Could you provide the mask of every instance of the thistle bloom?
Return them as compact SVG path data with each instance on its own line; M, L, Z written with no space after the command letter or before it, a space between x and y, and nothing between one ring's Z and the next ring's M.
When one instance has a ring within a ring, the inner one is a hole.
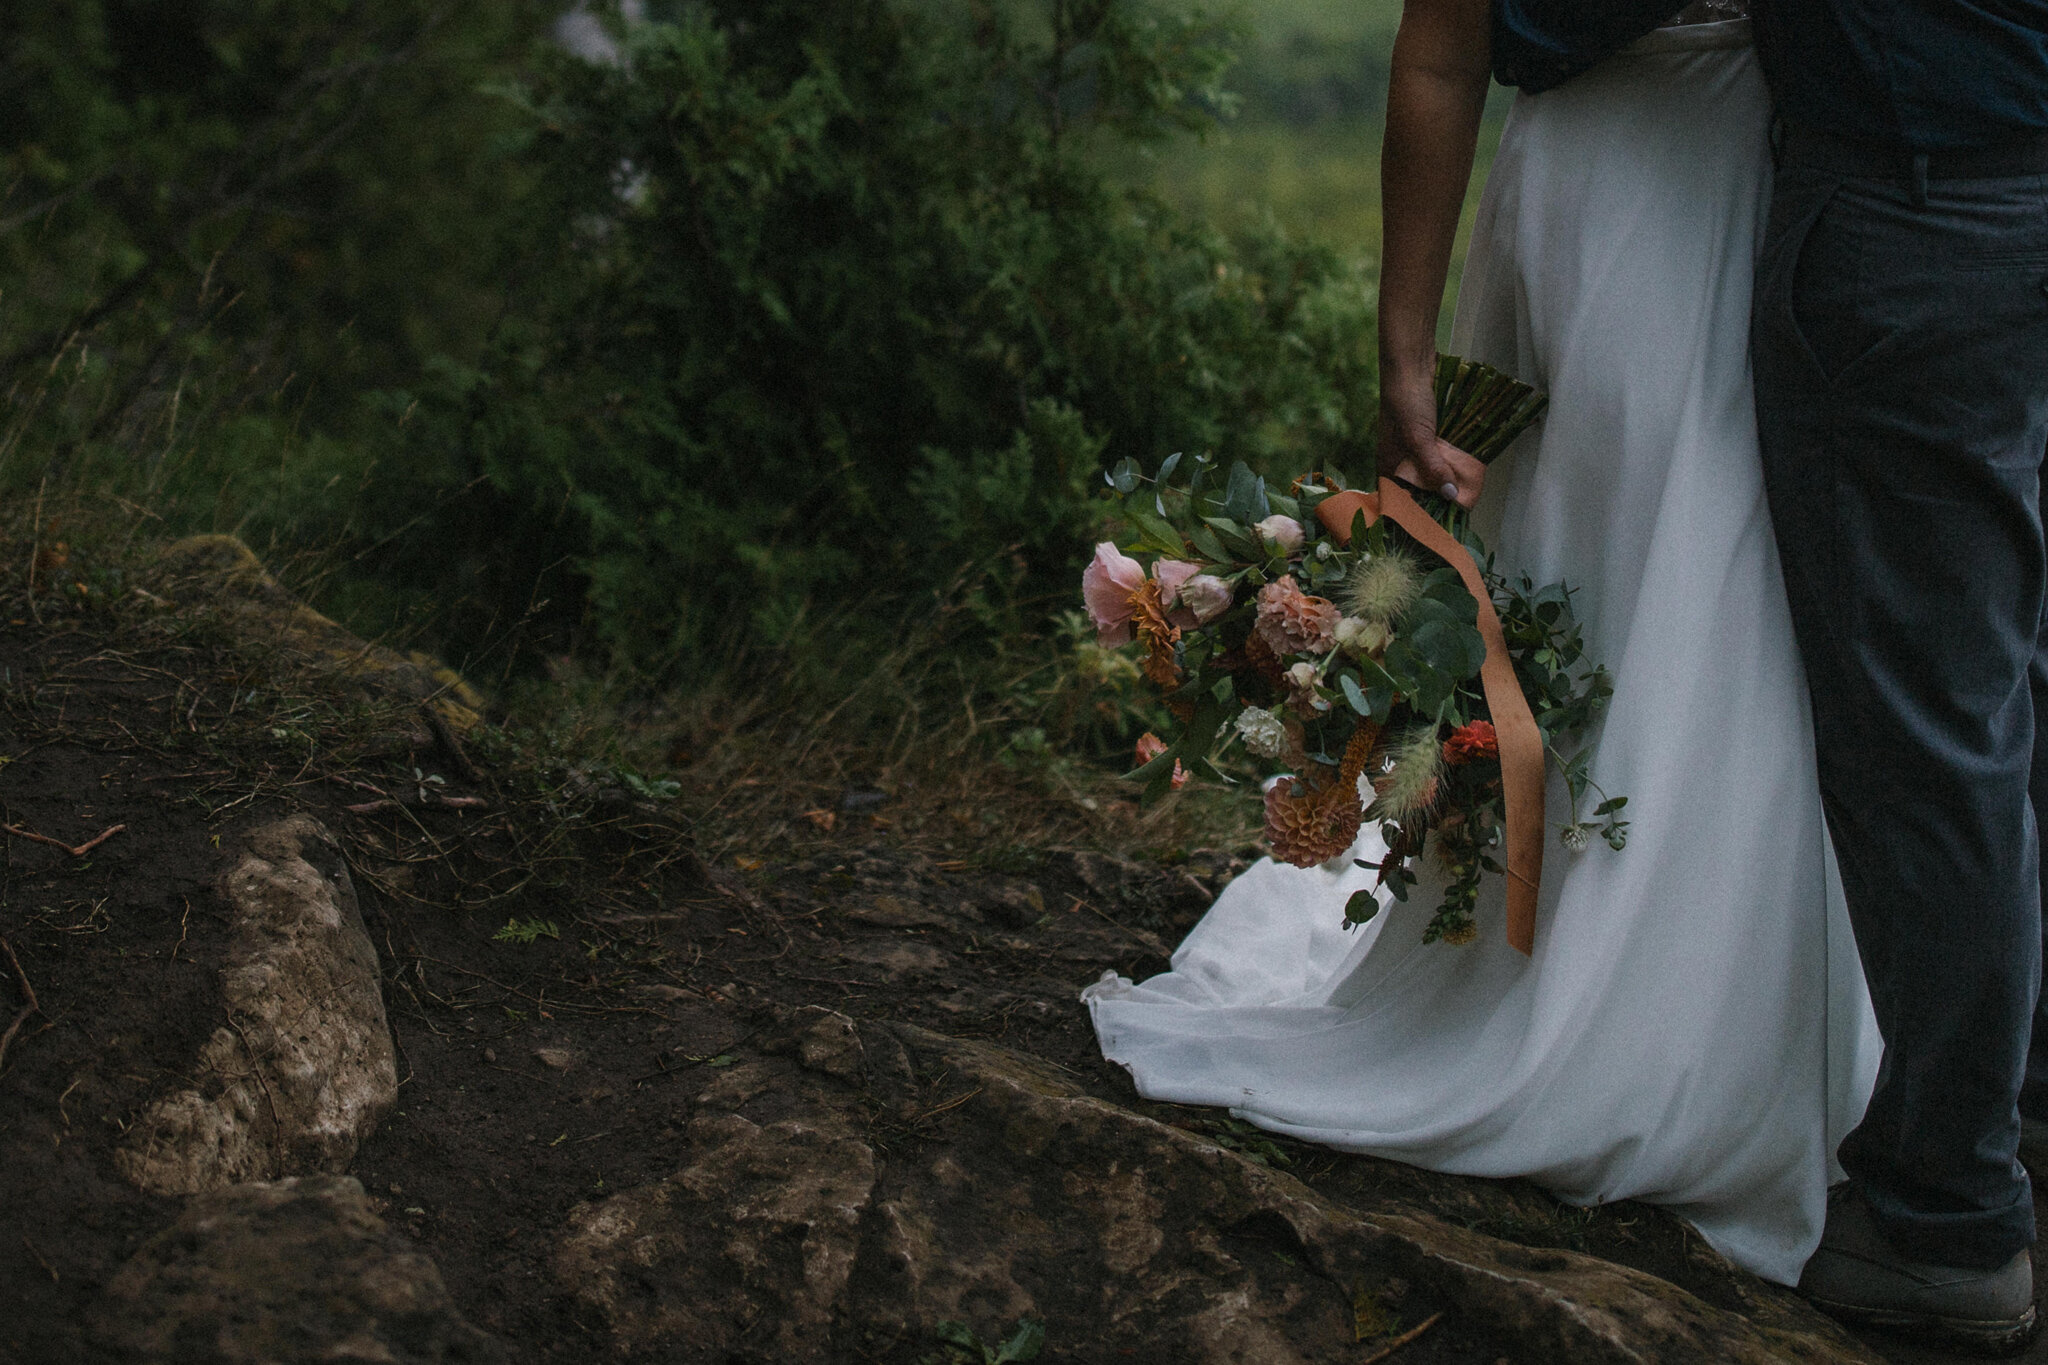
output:
M1097 545L1094 558L1083 574L1084 603L1098 634L1098 642L1105 646L1117 646L1129 643L1133 637L1131 596L1143 585L1145 578L1143 567L1136 560L1124 555L1109 541Z
M1275 543L1284 555L1291 556L1299 552L1305 543L1305 532L1300 522L1283 514L1274 514L1255 524L1255 528L1265 540Z
M1325 599L1303 594L1290 574L1260 588L1255 629L1276 655L1328 653L1334 646L1334 630L1341 618L1336 606Z
M1276 758L1284 752L1287 744L1286 730L1279 718L1270 711L1256 707L1247 707L1237 717L1234 724L1247 750L1259 757Z
M1365 559L1353 570L1347 589L1347 604L1350 614L1366 622L1386 626L1397 620L1413 606L1421 592L1421 576L1410 557L1403 553L1389 550Z

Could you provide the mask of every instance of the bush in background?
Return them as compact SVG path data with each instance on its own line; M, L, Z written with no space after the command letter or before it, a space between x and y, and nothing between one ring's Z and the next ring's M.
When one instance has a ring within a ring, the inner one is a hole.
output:
M1220 112L1233 26L1164 0L730 0L650 6L643 21L615 25L620 59L592 62L531 41L554 15L543 5L429 7L400 0L242 4L83 0L0 17L0 154L14 190L0 206L0 353L15 396L0 478L19 490L53 478L152 497L176 522L237 526L260 543L332 549L322 598L363 629L410 621L457 659L508 646L531 658L567 653L676 684L739 668L823 696L913 640L962 664L913 671L976 685L976 661L1029 655L1071 605L1106 463L1196 449L1277 471L1336 461L1362 475L1373 395L1371 278L1358 263L1267 230L1232 239L1102 177L1100 149L1200 134ZM1032 693L1048 716L1074 711L1069 688ZM1128 707L1100 740L1128 740Z

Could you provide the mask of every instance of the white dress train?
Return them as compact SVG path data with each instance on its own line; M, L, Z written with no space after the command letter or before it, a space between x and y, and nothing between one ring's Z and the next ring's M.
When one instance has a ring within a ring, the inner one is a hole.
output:
M1441 888L1429 878L1360 932L1341 929L1345 899L1372 879L1345 859L1306 871L1262 861L1228 886L1161 975L1137 985L1111 975L1085 992L1105 1056L1126 1066L1147 1098L1219 1106L1274 1132L1454 1173L1529 1177L1574 1203L1636 1198L1674 1208L1737 1265L1791 1284L1819 1238L1835 1145L1861 1115L1880 1050L1824 830L1806 699L1762 487L1746 352L1753 261L1768 202L1767 98L1743 21L1661 30L1562 88L1515 102L1481 204L1459 299L1454 349L1527 378L1552 394L1547 419L1493 469L1479 522L1504 571L1572 584L1589 651L1616 681L1593 767L1604 789L1629 796L1629 847L1572 853L1549 841L1533 959L1504 942L1499 884L1481 901L1479 941L1463 948L1419 942ZM1560 782L1548 792L1553 828L1566 810ZM1377 856L1370 833L1353 853Z

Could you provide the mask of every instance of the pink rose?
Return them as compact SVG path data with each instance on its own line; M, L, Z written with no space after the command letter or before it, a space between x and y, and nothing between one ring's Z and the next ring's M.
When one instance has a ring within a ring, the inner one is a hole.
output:
M1291 556L1299 552L1305 543L1305 533L1300 522L1283 514L1274 514L1255 524L1255 528L1264 538L1278 544L1284 555Z
M1178 604L1185 583L1198 574L1200 566L1189 562L1165 559L1161 559L1153 565L1153 577L1159 587L1161 604L1166 608L1168 622L1184 630L1200 624L1193 611Z
M1290 574L1259 589L1255 629L1268 646L1278 655L1327 653L1334 645L1334 631L1342 616L1334 604L1325 599L1303 594Z
M1228 583L1214 575L1198 574L1180 585L1178 596L1181 607L1191 612L1198 624L1205 624L1223 614L1232 605L1232 591Z
M1094 558L1083 574L1084 603L1098 632L1099 643L1105 646L1117 646L1129 643L1133 637L1131 596L1144 584L1144 569L1137 561L1122 554L1111 542L1097 544Z

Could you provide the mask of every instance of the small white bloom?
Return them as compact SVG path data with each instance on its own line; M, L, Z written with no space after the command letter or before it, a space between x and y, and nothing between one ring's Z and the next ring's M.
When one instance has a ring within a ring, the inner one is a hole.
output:
M1563 828L1560 835L1561 841L1568 850L1576 854L1584 851L1589 846L1589 835L1586 825L1574 824Z
M1333 633L1336 644L1341 648L1360 654L1369 654L1385 647L1392 635L1384 624L1348 615L1340 620Z
M1318 560L1327 560L1333 556L1335 552L1334 546L1328 541L1318 542L1314 554Z
M1318 670L1315 664L1303 661L1297 663L1286 670L1286 677L1292 687L1305 691L1313 687L1318 679Z
M1279 718L1269 711L1258 707L1248 707L1235 719L1235 726L1248 751L1260 757L1276 758L1284 751L1287 741L1286 730Z

